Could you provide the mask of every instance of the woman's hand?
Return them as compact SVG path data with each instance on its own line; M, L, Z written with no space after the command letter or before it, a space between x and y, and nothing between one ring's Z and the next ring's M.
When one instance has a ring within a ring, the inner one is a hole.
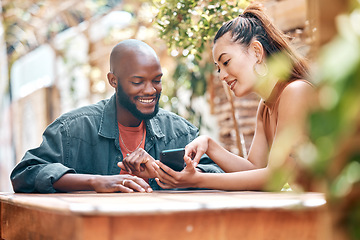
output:
M191 142L186 146L185 147L185 154L184 161L186 156L187 157L190 159L192 159L194 167L196 167L199 162L201 157L207 152L209 143L209 137L205 136L199 136Z
M186 163L186 167L180 172L175 171L159 161L154 161L153 165L156 170L157 176L155 179L159 186L164 189L178 188L198 187L198 181L200 173L195 167L193 161L188 157L184 155L184 159Z
M153 178L157 176L154 168L152 164L155 161L153 157L147 153L144 149L139 148L135 151L129 155L124 158L123 161L118 163L118 166L123 170L129 173L137 176L143 178Z

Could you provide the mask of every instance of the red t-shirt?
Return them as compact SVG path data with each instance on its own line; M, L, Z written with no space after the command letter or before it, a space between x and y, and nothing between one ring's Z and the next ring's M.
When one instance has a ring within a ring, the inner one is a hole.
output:
M128 127L121 125L118 121L119 135L119 142L121 151L123 155L124 159L128 153L129 154L134 151L138 148L140 148L144 149L145 142L146 136L146 131L144 125L144 121L143 121L136 127ZM121 169L120 174L130 174L126 171L122 170ZM124 145L125 142L125 147ZM148 179L143 179L146 180Z

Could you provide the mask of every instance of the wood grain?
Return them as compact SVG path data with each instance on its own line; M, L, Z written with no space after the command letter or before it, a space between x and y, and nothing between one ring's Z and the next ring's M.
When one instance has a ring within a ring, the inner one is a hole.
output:
M314 193L299 194L283 193L201 191L185 192L164 192L149 194L98 194L94 193L52 194L24 194L0 193L1 207L1 239L63 239L82 240L103 239L107 240L128 239L170 240L181 239L212 239L216 240L235 239L330 239L329 231L328 213L323 195Z

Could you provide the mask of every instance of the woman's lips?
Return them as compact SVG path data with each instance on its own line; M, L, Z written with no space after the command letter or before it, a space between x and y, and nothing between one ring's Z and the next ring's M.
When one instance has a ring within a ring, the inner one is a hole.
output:
M234 80L227 82L227 83L231 90L233 90L234 87L237 81L238 80Z

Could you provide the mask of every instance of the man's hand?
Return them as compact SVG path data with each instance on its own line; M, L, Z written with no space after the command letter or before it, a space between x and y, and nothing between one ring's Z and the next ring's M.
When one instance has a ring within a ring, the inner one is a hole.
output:
M120 175L100 176L95 176L89 180L92 187L95 191L99 193L122 192L130 193L135 191L138 192L152 192L151 187L143 179L138 177L125 174Z
M121 192L152 192L151 187L142 179L138 177L126 174L116 175L98 175L82 174L68 173L63 175L60 179L53 183L53 187L57 190L62 192L83 191L95 191L100 193Z
M135 151L129 155L124 158L123 161L118 163L118 165L122 170L126 171L130 174L132 174L142 178L153 178L157 176L154 168L152 164L156 160L143 149L140 148Z

